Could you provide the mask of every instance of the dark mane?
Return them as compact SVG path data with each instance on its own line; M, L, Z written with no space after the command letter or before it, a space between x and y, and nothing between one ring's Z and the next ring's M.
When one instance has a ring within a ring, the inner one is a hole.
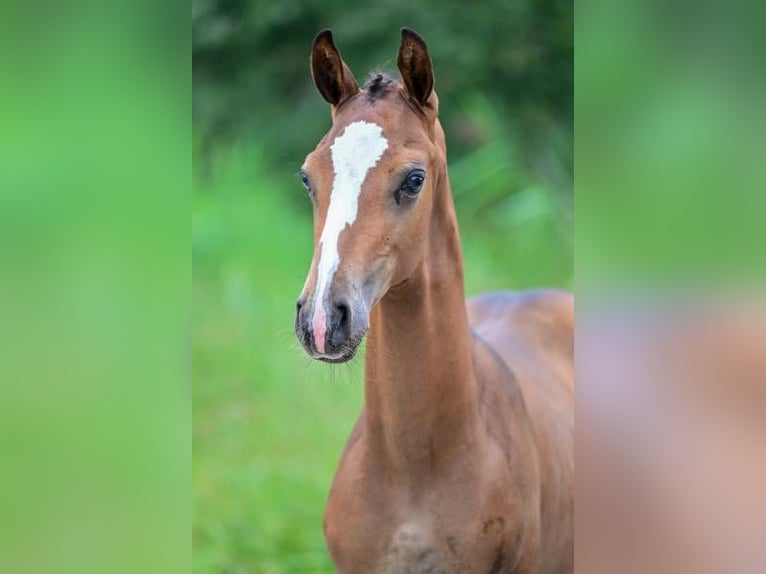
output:
M363 87L369 101L373 102L384 97L395 90L399 84L396 78L386 73L377 71L370 74Z

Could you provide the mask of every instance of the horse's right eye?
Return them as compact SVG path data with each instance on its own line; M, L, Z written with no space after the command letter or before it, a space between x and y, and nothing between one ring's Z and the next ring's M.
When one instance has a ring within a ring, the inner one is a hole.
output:
M304 172L300 172L300 178L303 185L306 189L306 190L310 191L311 190L310 183L308 176Z

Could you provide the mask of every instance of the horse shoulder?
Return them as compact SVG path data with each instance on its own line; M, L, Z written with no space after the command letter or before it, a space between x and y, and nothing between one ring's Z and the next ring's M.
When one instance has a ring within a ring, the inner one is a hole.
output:
M544 544L541 554L541 571L571 571L573 512L572 490L574 477L573 444L574 408L574 304L571 294L558 291L535 291L520 293L495 293L470 299L467 304L470 325L477 338L490 348L507 369L506 384L496 385L497 377L485 369L479 387L491 387L496 394L505 388L510 395L521 394L526 416L533 430L532 435L539 466L539 486L542 504L540 518ZM513 419L519 416L509 408L503 413L486 413L498 425L498 419L505 417L508 432L513 433ZM508 404L493 398L490 404L501 405Z

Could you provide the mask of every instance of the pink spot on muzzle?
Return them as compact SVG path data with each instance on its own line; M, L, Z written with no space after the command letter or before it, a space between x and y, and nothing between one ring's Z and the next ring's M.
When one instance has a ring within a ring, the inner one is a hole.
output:
M324 354L325 350L326 324L326 314L324 308L324 306L321 301L316 301L312 322L312 328L316 349L320 354Z

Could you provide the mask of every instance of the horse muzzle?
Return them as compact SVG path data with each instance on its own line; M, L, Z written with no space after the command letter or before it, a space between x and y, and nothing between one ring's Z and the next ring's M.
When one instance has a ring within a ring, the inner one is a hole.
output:
M368 314L365 306L362 302L355 304L345 297L339 296L332 297L327 300L310 302L303 294L298 300L296 305L295 334L307 353L311 358L331 363L343 363L353 358L367 330L368 322Z

